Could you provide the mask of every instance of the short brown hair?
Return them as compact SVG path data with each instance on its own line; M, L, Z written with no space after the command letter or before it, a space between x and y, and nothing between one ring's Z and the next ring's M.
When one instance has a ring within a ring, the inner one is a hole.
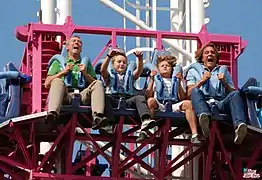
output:
M80 36L77 35L74 35L69 38L67 41L64 42L64 43L67 46L71 38L79 38L81 40ZM81 42L82 42L82 41Z
M116 51L116 53L112 58L112 65L114 63L115 59L115 57L119 55L124 56L127 60L127 57L125 53L125 50L117 47L118 48L113 48L111 49Z
M116 56L120 55L125 57L127 61L127 57L126 54L120 53L118 53L112 57L112 65L114 63L115 59Z
M175 66L176 64L177 58L175 56L169 55L164 55L162 56L158 56L157 58L157 62L156 66L158 67L159 64L164 61L167 61L168 65L169 63L171 67Z
M216 46L214 45L216 44L211 43L207 43L209 44L204 45L199 49L195 52L195 60L196 58L197 62L202 63L203 53L205 48L208 47L212 47L214 48L217 59L217 63L218 63L220 55L218 50Z

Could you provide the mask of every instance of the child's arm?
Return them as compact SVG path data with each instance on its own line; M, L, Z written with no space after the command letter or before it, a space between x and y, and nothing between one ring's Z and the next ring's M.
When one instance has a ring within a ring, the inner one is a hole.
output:
M179 73L175 76L177 77L179 81L179 85L178 96L179 100L181 101L186 99L186 95L181 83L181 82L183 79L182 75L183 74Z
M138 58L138 62L136 70L133 72L133 76L134 80L138 79L142 73L143 71L143 52L137 51L135 52L134 53L137 58Z
M102 64L101 67L100 72L101 70L101 75L103 79L107 79L109 76L109 74L107 70L111 57L112 56L107 55Z
M147 99L154 96L154 77L157 73L157 71L156 70L152 70L150 74L150 80L148 86L146 90L145 95Z
M110 51L107 55L103 62L101 66L101 70L100 68L102 78L106 81L109 77L109 74L107 68L108 70L108 66L110 62L110 59L117 53L114 51Z

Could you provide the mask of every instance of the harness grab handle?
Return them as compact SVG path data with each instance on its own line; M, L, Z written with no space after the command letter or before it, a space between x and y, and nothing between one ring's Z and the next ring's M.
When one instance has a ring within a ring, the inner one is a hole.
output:
M210 95L210 89L209 91L210 84L210 80L209 79L201 86L203 86L202 90L205 95ZM203 71L202 75L202 77L204 73Z
M197 81L200 81L205 71L205 70L202 64L197 62L195 63L190 64L188 68L185 70L184 77L186 77L188 72L190 69L194 69L197 73L197 78L196 76ZM210 94L210 88L209 83L210 85L210 80L208 80L202 85L201 90L202 90L204 95L207 96L211 95Z
M177 94L179 90L179 83L181 82L179 82L177 77L175 76L179 73L183 74L183 69L181 65L176 65L174 68L172 76L172 88L171 95L170 99L174 99L172 100L178 101L178 94Z
M84 76L83 73L79 72L78 73L78 88L83 89L86 87L86 81ZM85 64L85 65L87 69L90 63L91 65L91 61L90 58L86 57L83 57L81 60L81 64Z
M225 87L224 89L223 85L221 81L219 81L216 89L216 96L218 97L222 97L225 93ZM219 73L227 74L225 73L228 71L227 66L223 65L219 67Z
M60 65L62 70L65 69L66 64L66 60L65 56L64 56L60 54L55 54L57 55L52 56L49 61L48 65L48 69L49 69L51 65L54 61L58 61ZM84 75L80 72L79 71L78 76L77 88L84 89L86 86L86 81ZM65 85L69 88L71 88L73 84L72 83L72 71L68 71L70 72L65 76L64 77L64 81ZM89 63L91 63L91 60L87 57L85 57L81 59L81 63L84 64L85 64L86 68L88 67ZM63 53L65 52L63 51L62 51Z

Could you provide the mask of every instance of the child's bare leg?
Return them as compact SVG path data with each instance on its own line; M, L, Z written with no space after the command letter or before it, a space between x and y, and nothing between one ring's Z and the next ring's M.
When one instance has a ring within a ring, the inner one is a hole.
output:
M154 116L155 109L159 108L158 107L157 101L153 98L149 98L147 101L148 108L150 112L151 118L155 117ZM137 142L141 142L146 139L148 138L148 136L146 132L147 131L144 131L140 129L140 132L138 137L136 141Z
M155 111L158 107L158 104L155 98L149 98L147 101L148 107L151 114L152 119L153 118Z
M188 122L193 135L197 134L197 120L196 115L193 109L192 104L190 100L185 100L182 105L181 110L185 111L185 115Z

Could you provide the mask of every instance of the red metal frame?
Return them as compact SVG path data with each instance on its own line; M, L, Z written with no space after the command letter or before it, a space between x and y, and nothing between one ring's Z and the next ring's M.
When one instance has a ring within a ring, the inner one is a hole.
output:
M204 142L196 151L192 152L185 158L179 162L180 157L191 151L193 147L189 140L176 139L175 137L181 134L179 128L170 132L171 124L171 120L167 119L154 134L151 134L150 138L146 140L136 149L132 152L120 143L135 143L135 136L128 136L140 128L136 125L122 134L123 120L123 116L116 126L114 135L111 137L88 133L84 127L77 121L77 114L74 113L71 120L62 127L58 128L57 132L51 133L43 133L35 131L32 136L35 141L30 141L26 135L30 133L31 129L24 129L25 125L31 126L34 123L41 121L41 120L28 121L24 123L19 123L15 124L11 127L2 128L0 132L2 136L6 136L16 142L16 146L10 148L5 151L1 151L0 164L1 170L9 174L15 179L40 178L48 178L52 177L56 178L69 179L78 177L81 179L105 179L105 177L85 177L73 175L76 170L99 155L102 155L112 166L112 178L107 179L120 179L119 175L131 167L136 163L138 163L152 174L155 179L163 179L181 166L192 160L196 156L201 155L205 159L203 164L204 174L201 178L209 180L211 175L211 168L217 172L222 179L242 179L242 166L230 160L229 152L224 143L225 137L222 136L218 124L217 120L212 123L211 132L209 140ZM72 143L77 140L88 141L92 143L96 150L88 155L79 163L72 167L72 152L73 148ZM169 145L182 145L186 147L176 158L171 160L168 164L164 163ZM51 148L40 161L38 152L31 147L38 146L41 140L50 140L54 142ZM66 155L60 161L66 165L64 169L66 174L49 174L53 165L58 158L57 156L64 151ZM141 160L157 150L159 151L159 160L156 166L160 168L151 167L146 163ZM249 163L248 168L252 168L252 164L254 165L258 157L258 153L254 153L254 155L247 160ZM226 173L221 166L226 163L229 167L232 178L226 178ZM76 125L82 129L85 135L76 135L74 130ZM112 158L109 157L103 152L110 147L113 147ZM121 149L127 154L127 158L121 162L119 157ZM137 153L148 144L154 145L138 156ZM95 141L102 141L107 142L105 146L100 148ZM261 145L256 150L254 145L254 152L261 150ZM5 133L8 128L10 133ZM233 153L237 153L236 149ZM240 157L236 157L238 161ZM9 130L14 130L13 132Z
M262 146L255 146L255 143L251 144L255 151L250 152L250 158L245 158L240 156L240 151L241 147L234 147L232 143L226 144L226 137L222 135L217 121L212 121L211 134L209 139L200 145L198 149L193 152L192 148L194 147L189 140L175 138L182 133L179 128L171 131L171 119L167 118L155 133L151 134L149 139L145 140L140 146L135 149L129 149L120 143L130 143L134 144L136 138L132 134L140 128L130 116L130 120L134 122L132 128L123 133L124 117L120 117L119 123L115 127L115 133L111 136L105 136L89 133L78 121L78 113L73 113L71 120L63 125L56 128L56 132L39 132L36 127L42 118L18 123L11 123L6 127L0 128L0 136L8 140L6 144L7 148L0 148L0 178L3 172L10 175L14 179L49 179L56 178L69 180L70 179L110 179L114 180L125 179L134 179L132 178L120 178L121 173L131 168L134 164L138 163L152 174L155 179L162 180L170 175L174 171L200 154L204 162L198 165L202 171L200 179L204 179L209 180L211 176L211 169L216 171L222 180L223 179L242 179L242 170L244 161L248 162L247 168L251 168L257 163ZM43 87L43 81L45 77L48 57L59 52L60 45L53 41L57 35L61 35L63 40L67 39L74 33L80 33L110 35L111 37L108 42L96 58L93 63L96 64L106 50L109 45L116 46L116 36L135 36L156 38L158 50L162 48L162 38L185 39L197 40L201 45L210 42L217 44L222 54L229 58L221 57L220 63L229 65L235 83L237 84L237 58L243 51L246 46L246 41L242 41L240 36L234 36L213 34L209 34L204 26L199 34L189 33L122 29L82 26L78 26L73 24L71 17L68 17L64 25L49 25L38 23L32 23L22 27L18 27L16 31L16 35L19 40L27 43L21 65L21 71L25 73L33 76L32 83L25 86L23 96L23 114L29 114L43 111L45 104L43 104L43 98L47 98L47 92ZM74 175L74 172L79 168L93 161L98 155L102 155L112 167L112 177L91 177ZM96 152L91 152L84 157L81 162L73 166L72 161L73 143L77 140L83 140L91 142ZM166 156L169 145L182 145L186 147L177 157L166 164ZM60 161L64 165L63 174L50 174L53 165L60 154L64 154ZM40 141L50 140L54 142L50 150L41 158L39 155ZM156 151L160 154L155 167L151 167L141 159L149 156ZM225 163L229 167L232 177L230 178L222 167ZM140 150L148 144L152 144L152 147L139 155L137 155ZM79 127L84 131L84 135L79 135L75 133L75 126ZM119 156L122 150L127 156L125 160L121 161ZM112 153L110 158L104 151L112 146ZM106 142L105 146L101 147L95 142L102 141ZM179 162L177 161L189 151L189 155Z

